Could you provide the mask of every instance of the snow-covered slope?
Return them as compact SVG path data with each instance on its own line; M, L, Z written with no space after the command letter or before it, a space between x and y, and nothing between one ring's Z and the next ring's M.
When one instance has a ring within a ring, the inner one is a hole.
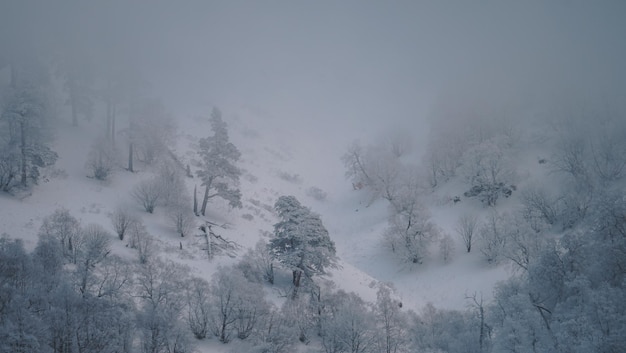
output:
M458 238L455 252L450 263L443 263L435 249L423 265L409 266L395 259L381 241L386 222L387 207L382 200L368 206L368 195L353 189L344 177L344 169L340 159L348 143L355 137L331 127L285 123L283 119L257 113L245 107L223 108L232 141L242 152L241 167L244 171L241 181L243 209L230 210L225 203L218 201L210 203L206 220L226 225L217 232L240 245L237 255L241 255L272 229L275 218L271 208L279 195L293 195L320 215L337 247L340 265L329 277L342 289L359 293L366 300L375 301L376 282L390 282L407 309L418 309L429 301L440 307L461 308L466 305L465 295L481 291L488 299L495 281L509 276L505 268L488 267L477 252L466 254ZM113 231L108 216L119 204L126 204L142 218L151 234L157 237L162 255L186 264L198 275L209 278L218 266L235 262L238 257L220 256L209 262L203 249L202 238L195 236L180 238L161 209L152 214L145 213L130 195L130 190L138 181L151 176L152 171L142 167L135 173L129 173L120 166L109 182L101 182L86 176L85 163L87 154L100 127L96 122L78 127L59 126L54 148L61 155L54 171L49 171L45 181L35 187L31 194L14 197L4 194L0 195L0 222L3 232L24 239L27 247L34 247L38 230L44 217L61 207L66 208L84 224L96 222ZM183 163L191 165L197 140L211 133L208 119L197 113L177 118L178 138L174 151ZM432 201L430 207L438 227L453 235L454 222L463 209L473 205L438 204ZM134 256L122 241L115 241L114 252ZM186 182L190 192L200 181L187 177ZM435 195L433 199L446 197L444 190L441 195Z

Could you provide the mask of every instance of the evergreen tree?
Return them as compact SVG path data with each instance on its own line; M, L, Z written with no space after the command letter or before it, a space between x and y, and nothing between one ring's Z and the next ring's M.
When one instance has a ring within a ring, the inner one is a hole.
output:
M211 115L211 127L213 132L213 136L204 138L199 141L199 169L196 173L198 177L202 180L202 184L205 188L201 210L201 214L205 215L208 200L217 196L222 198L229 202L231 207L242 207L241 200L241 191L237 188L241 173L240 169L234 165L239 159L241 155L240 151L229 141L227 125L221 118L221 112L216 108L214 108Z
M269 243L270 251L274 259L292 271L294 288L293 296L295 299L303 275L308 278L325 273L326 268L335 264L335 246L321 220L319 215L311 212L309 208L302 206L294 196L280 196L274 206L281 221L274 225L274 236Z

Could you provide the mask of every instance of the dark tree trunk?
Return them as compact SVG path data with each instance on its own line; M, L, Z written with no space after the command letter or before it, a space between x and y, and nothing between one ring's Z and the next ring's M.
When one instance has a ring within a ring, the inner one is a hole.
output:
M72 118L72 126L78 126L78 116L76 104L77 104L75 83L71 80L69 84L70 88L70 103Z
M133 144L132 141L129 145L128 165L128 169L130 172L134 172L133 165L133 154L134 156L133 149Z
M110 139L113 146L115 143L115 123L116 117L115 106L113 106L113 109L111 119L111 124Z
M20 119L20 138L21 160L21 184L25 187L27 184L27 164L26 141L26 124L24 120L26 118L22 117Z
M209 186L208 184L205 188L205 192L204 194L203 201L201 209L201 213L204 217L205 214L209 196Z
M194 185L194 189L193 204L193 211L195 215L195 216L199 216L198 211L197 191L197 186Z
M302 274L302 270L298 269L294 270L293 270L292 274L293 276L292 280L294 287L293 292L292 299L296 299L297 297L299 286L300 288Z

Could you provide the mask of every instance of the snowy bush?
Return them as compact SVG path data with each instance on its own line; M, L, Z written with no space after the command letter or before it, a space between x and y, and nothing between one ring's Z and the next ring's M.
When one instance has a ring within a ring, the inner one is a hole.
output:
M274 270L273 261L266 242L261 238L255 245L254 249L249 249L236 266L244 275L249 281L261 283L265 281L273 285L274 281Z
M479 233L480 249L486 260L492 264L496 264L500 262L504 253L509 231L508 217L493 211L484 221Z
M439 237L439 231L435 224L431 221L431 217L429 212L422 204L417 201L415 194L403 194L393 203L389 207L389 211L388 226L384 235L387 242L390 246L392 251L398 255L401 260L411 263L416 264L422 263L423 259L428 255L430 244Z
M326 192L318 187L313 186L313 187L308 188L306 191L307 196L308 196L318 201L325 201L327 197L328 196Z
M141 180L132 190L131 195L142 205L146 212L153 213L158 201L161 196L161 185L158 179Z
M62 247L64 256L71 260L75 259L76 250L81 234L81 226L79 221L75 217L70 214L69 210L62 208L55 210L53 214L45 218L40 228L39 232L40 236L49 236L58 240Z
M190 209L186 206L182 205L174 205L169 207L168 212L170 218L174 226L177 233L182 237L188 235L195 227L195 218L192 213Z
M124 237L126 233L135 223L140 222L138 218L132 214L132 210L128 207L124 206L118 206L110 215L111 222L120 240L124 240Z
M129 247L138 250L139 262L143 264L147 263L157 250L156 245L153 238L147 231L143 223L141 222L134 222L129 229Z
M117 163L117 158L118 154L113 144L108 140L104 138L99 138L92 146L87 158L86 166L92 177L99 180L106 180L111 174Z

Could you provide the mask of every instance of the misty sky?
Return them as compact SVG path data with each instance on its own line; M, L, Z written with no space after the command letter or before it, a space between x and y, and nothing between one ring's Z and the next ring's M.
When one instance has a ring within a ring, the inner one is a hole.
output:
M177 112L193 106L246 106L270 116L295 122L336 122L340 127L361 126L375 129L392 121L402 123L422 121L434 102L468 94L495 101L512 99L521 101L564 88L606 93L613 92L625 82L626 44L626 1L383 1L313 0L275 1L265 0L231 1L5 1L0 4L0 37L2 48L39 48L88 52L95 63L117 63L138 68L153 90Z

